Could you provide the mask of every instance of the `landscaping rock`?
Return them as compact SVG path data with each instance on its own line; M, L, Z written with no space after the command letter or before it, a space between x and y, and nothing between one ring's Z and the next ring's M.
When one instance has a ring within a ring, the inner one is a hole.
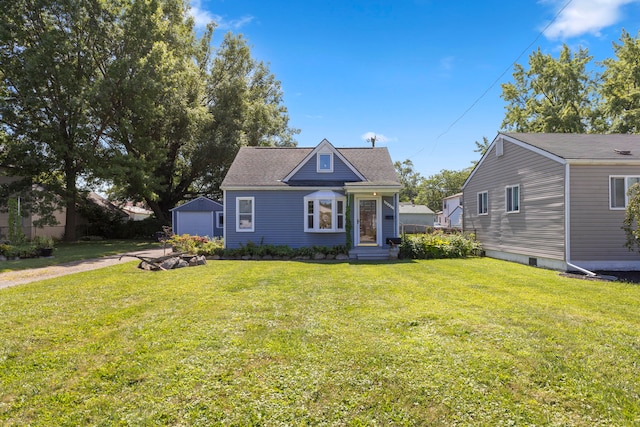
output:
M336 260L349 260L349 256L345 254L339 254L336 256Z
M326 259L326 255L322 253L315 253L313 259L316 260L322 260Z
M161 268L168 270L173 269L181 260L181 258L177 257L172 257L160 263Z

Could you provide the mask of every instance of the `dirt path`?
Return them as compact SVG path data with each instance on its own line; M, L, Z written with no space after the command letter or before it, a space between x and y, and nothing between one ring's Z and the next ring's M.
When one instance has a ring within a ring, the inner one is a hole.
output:
M61 276L86 271L93 270L124 262L131 262L136 258L125 257L120 260L121 255L113 255L100 258L82 260L69 263L39 268L33 269L14 271L4 273L0 273L0 289L8 287ZM164 250L160 248L126 253L136 255L152 257L159 257L164 254Z

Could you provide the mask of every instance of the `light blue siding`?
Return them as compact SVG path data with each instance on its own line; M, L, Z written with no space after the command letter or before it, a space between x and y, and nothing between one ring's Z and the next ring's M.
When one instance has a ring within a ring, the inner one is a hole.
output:
M398 207L395 207L395 209L392 209L387 205L394 206L394 197L383 197L382 212L382 240L383 246L386 246L386 239L389 238L398 237L396 228L395 223L395 217L398 213L397 211Z
M290 178L289 182L296 181L334 181L349 182L362 181L338 156L334 155L334 167L332 173L318 173L317 168L316 157L314 156L294 175Z
M312 191L232 191L228 190L225 194L226 213L225 222L225 247L230 248L237 248L250 242L257 244L287 245L292 248L307 247L315 245L327 246L346 245L346 232L326 233L309 233L304 231L304 197L314 192ZM236 197L254 197L255 208L254 232L236 232Z
M198 198L186 203L171 210L172 216L172 222L173 232L177 234L185 234L185 229L191 234L213 237L222 237L223 233L223 229L216 226L217 213L223 211L223 205L213 200L203 197ZM212 213L213 228L213 235L211 235L209 231L212 227L207 227L203 228L203 231L196 231L183 222L187 216L185 215L181 220L180 215L181 212L203 212Z

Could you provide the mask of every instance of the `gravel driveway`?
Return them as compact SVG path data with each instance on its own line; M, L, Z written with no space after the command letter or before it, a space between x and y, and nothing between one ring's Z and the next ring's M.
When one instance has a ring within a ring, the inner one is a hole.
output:
M123 262L131 262L135 258L125 257L120 260L120 257L127 254L151 257L153 258L162 256L165 252L163 248L131 252L124 254L108 256L100 258L82 260L69 263L33 269L14 271L4 273L0 273L0 289L8 287L61 276L70 274L102 268Z

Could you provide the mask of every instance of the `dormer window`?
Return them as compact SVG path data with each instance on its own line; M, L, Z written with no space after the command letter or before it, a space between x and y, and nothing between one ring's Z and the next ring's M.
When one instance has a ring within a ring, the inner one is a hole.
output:
M317 154L317 173L329 173L333 172L333 153L321 153L323 152Z

